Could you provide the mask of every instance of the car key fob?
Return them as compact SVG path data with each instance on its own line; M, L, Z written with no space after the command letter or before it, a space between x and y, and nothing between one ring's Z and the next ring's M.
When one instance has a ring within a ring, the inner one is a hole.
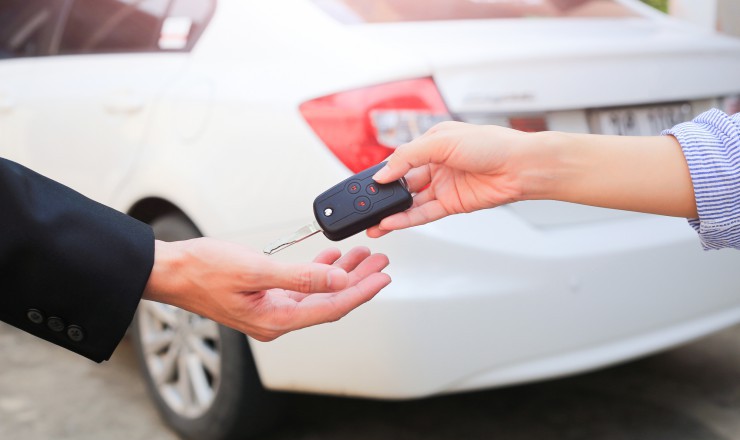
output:
M268 256L320 232L333 241L340 241L379 223L384 218L407 209L412 205L412 198L404 178L387 184L378 184L371 177L384 166L385 161L355 175L341 182L318 196L313 203L315 221L305 226L289 236L271 243L262 251Z
M387 184L378 184L371 177L384 166L385 161L346 179L320 195L314 200L313 209L316 221L325 236L332 241L340 241L379 223L384 218L407 209L412 205L412 198L404 178Z

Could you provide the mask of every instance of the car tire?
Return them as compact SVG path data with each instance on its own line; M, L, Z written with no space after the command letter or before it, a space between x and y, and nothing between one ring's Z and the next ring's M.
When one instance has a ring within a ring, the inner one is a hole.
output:
M189 312L168 305L142 300L134 320L131 333L140 368L153 401L166 423L184 438L220 440L233 439L247 439L264 432L275 424L279 402L278 396L262 387L247 338L241 333ZM156 238L165 241L183 240L202 236L194 224L181 213L160 216L151 223Z

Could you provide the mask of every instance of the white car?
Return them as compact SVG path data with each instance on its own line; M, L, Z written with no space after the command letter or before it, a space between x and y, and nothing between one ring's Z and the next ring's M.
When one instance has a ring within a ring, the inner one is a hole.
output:
M675 21L634 0L270 0L3 0L0 11L0 153L152 225L161 239L183 239L204 234L259 248L311 221L313 197L353 173L379 162L398 146L445 118L517 128L652 136L711 107L740 111L740 42ZM656 352L740 322L740 252L704 252L686 220L548 202L527 202L445 220L371 241L361 234L338 244L344 250L361 243L390 256L393 283L374 299L339 322L297 331L270 343L260 343L194 315L162 305L142 303L132 332L154 400L170 424L185 437L218 439L257 433L274 419L278 397L271 390L399 399L488 388L577 373ZM333 243L318 235L273 257L304 262Z

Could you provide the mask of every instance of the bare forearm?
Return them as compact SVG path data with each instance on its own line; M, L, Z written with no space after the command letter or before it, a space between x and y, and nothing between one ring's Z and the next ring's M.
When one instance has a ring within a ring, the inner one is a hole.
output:
M544 132L531 135L530 141L524 150L529 157L521 163L538 163L537 167L522 167L522 199L549 199L619 209L690 218L697 217L696 204L689 170L678 142L672 136L640 137L621 137Z
M632 137L574 134L555 132L528 133L497 126L479 126L457 122L447 122L436 125L422 136L398 148L388 159L386 166L373 177L381 184L405 176L412 192L417 192L412 207L408 210L383 219L379 225L368 230L369 237L379 237L391 231L421 225L450 215L475 211L524 200L556 200L603 207L690 218L697 218L696 202L691 175L680 144L673 136Z

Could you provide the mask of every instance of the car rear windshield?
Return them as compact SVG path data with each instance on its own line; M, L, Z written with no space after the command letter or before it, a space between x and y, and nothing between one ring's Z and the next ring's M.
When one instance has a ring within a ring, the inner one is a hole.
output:
M615 0L313 0L318 6L336 19L346 24L422 21L436 21L478 19L539 18L578 17L591 18L617 18L636 17L638 13Z

